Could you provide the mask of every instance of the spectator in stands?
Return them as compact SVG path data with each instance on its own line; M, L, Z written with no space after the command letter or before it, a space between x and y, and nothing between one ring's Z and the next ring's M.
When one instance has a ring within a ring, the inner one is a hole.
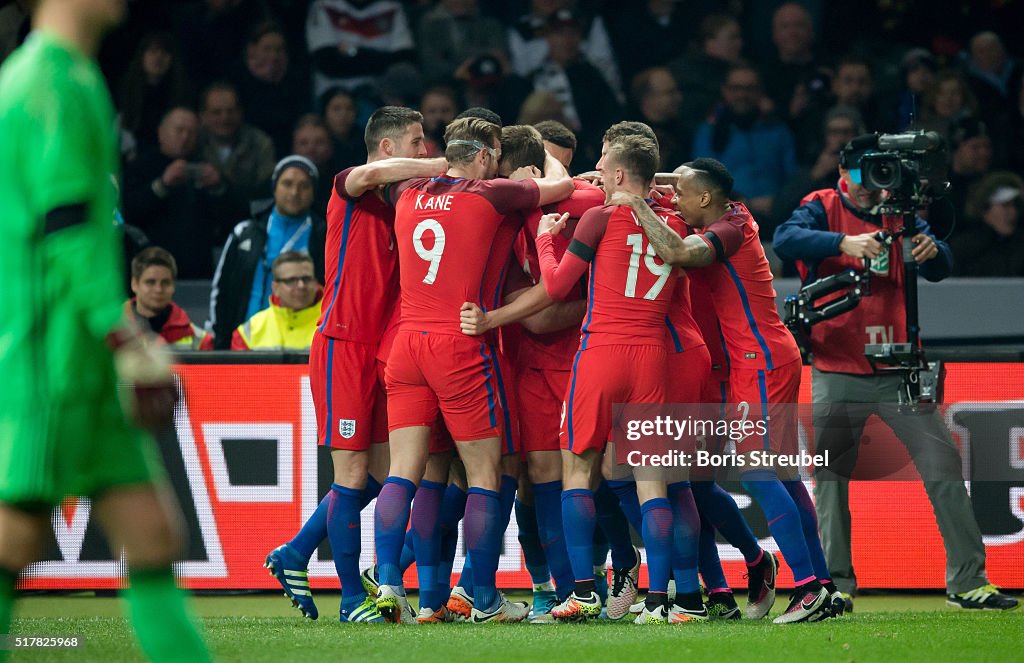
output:
M712 14L701 22L698 50L672 60L668 65L684 97L682 112L684 121L694 124L704 121L719 98L721 87L730 68L740 63L743 46L743 39L739 23L733 16L725 14Z
M125 313L136 320L142 328L153 332L168 344L180 349L200 350L205 336L204 331L192 323L186 311L173 302L177 273L176 262L172 255L164 249L157 246L151 246L144 249L133 258L131 264L131 290L134 296L125 303Z
M617 20L610 24L610 36L623 81L631 81L636 74L655 66L663 66L669 61L685 52L690 41L694 36L698 18L704 14L700 7L694 7L694 3L681 3L674 0L646 0L642 2L625 3Z
M544 32L548 48L546 58L532 75L534 90L550 92L561 104L568 126L579 133L582 145L591 151L593 157L594 146L600 145L602 132L620 116L621 110L613 91L596 67L586 57L581 48L583 29L582 19L568 10L561 10L549 16Z
M455 118L459 110L456 94L452 89L446 86L434 86L425 92L420 101L419 110L423 116L423 125L425 137L425 143L428 157L442 156L444 152L444 144L443 137L446 126Z
M492 109L500 115L507 117L515 116L532 89L532 82L511 71L511 66L501 53L493 54L481 54L467 62L456 71L455 76L461 88L461 106L468 108L481 107Z
M954 236L969 230L971 226L971 219L966 216L966 205L969 191L990 171L992 162L992 141L985 123L976 117L965 116L952 123L947 141L952 155L949 179L951 186L948 198L952 204L956 222Z
M819 73L814 51L815 35L811 15L803 5L795 2L786 2L777 8L773 14L771 32L775 53L761 68L762 79L767 96L771 99L777 115L787 121L800 115L808 97L807 86ZM797 94L797 87L804 88Z
M847 56L842 59L837 66L835 75L832 81L832 91L834 98L834 105L850 106L859 110L869 130L882 132L892 130L888 118L882 113L874 93L874 82L871 67L866 59L856 56Z
M219 235L218 223L221 216L221 204L226 188L219 170L203 159L196 149L198 120L194 112L187 108L178 107L171 110L164 117L158 129L158 146L143 152L125 167L123 193L125 221L139 227L152 242L179 256L178 273L181 278L192 279L210 278L213 272L213 256L214 238Z
M285 251L306 251L315 258L315 275L322 282L326 220L310 211L319 175L315 165L305 157L290 155L277 163L272 176L274 196L272 203L260 206L255 204L252 218L237 225L228 238L215 273L211 292L210 319L205 327L214 334L214 346L217 350L230 348L232 332L237 326L266 307L272 289L273 273L271 268L274 260Z
M683 124L680 117L681 93L670 71L665 67L653 67L634 76L630 89L630 97L635 109L635 118L650 126L655 132L660 148L660 170L671 171L689 159L690 151L689 139L693 136L693 127L688 127Z
M950 243L955 257L955 274L962 276L1024 276L1024 224L1020 224L1021 208L1021 197L1024 185L1020 176L1006 171L997 171L986 176L971 190L967 212L972 221L968 232L961 233Z
M249 37L244 54L244 62L235 69L232 79L236 86L241 107L245 109L246 121L267 134L273 142L276 154L286 154L291 149L292 131L298 117L308 109L308 91L300 75L291 67L288 48L283 30L277 23L265 22L257 26Z
M970 57L966 69L969 83L977 99L980 117L987 125L993 138L993 142L997 147L997 162L1001 161L1003 156L1002 151L1015 96L1021 80L1021 64L1010 57L1000 37L993 32L981 32L973 37L970 42Z
M776 223L788 217L792 210L798 208L803 197L815 190L836 186L840 150L853 138L866 132L862 118L856 109L842 106L838 106L829 110L826 116L821 141L822 148L813 164L809 166L801 165L789 179L774 200L772 218ZM769 237L774 231L774 227L769 227L762 231ZM758 223L765 229L764 223Z
M222 175L227 189L226 197L228 220L233 221L244 218L250 200L265 195L266 186L274 167L274 147L270 138L262 131L244 123L242 110L237 92L229 82L213 83L202 95L201 121L198 148L204 160L215 165Z
M935 61L930 51L922 48L915 48L906 53L901 62L901 72L903 83L903 88L895 102L895 111L894 128L900 132L908 129L921 118L924 106L924 98L935 80L936 68Z
M140 152L147 151L157 146L157 128L166 112L176 106L190 105L192 101L192 92L179 56L177 44L172 34L168 32L153 32L143 36L122 82L118 99L120 112L122 152L130 160Z
M330 87L339 86L358 95L373 96L373 78L382 74L392 65L399 62L411 62L415 60L414 42L403 4L397 0L313 0L309 8L306 29L307 42L312 61L315 95L321 95Z
M352 94L340 87L334 87L323 94L320 105L325 124L332 139L335 165L331 172L336 172L351 165L365 163L366 151L362 128L356 123L357 111L356 102Z
M200 2L173 3L177 18L175 27L178 43L182 46L185 65L193 84L200 90L215 81L227 79L239 64L249 38L256 27L272 18L265 0L204 0Z
M965 115L976 116L978 109L975 97L962 73L957 70L947 69L937 74L923 96L922 106L916 128L935 131L942 136L947 136L954 121Z
M549 56L548 26L554 14L569 11L578 22L580 33L580 49L588 61L592 63L602 75L621 103L621 80L608 31L602 18L596 14L583 12L573 0L530 0L529 11L517 18L508 32L508 42L512 68L516 75L527 77L543 65Z
M450 83L457 69L483 53L503 53L507 50L503 28L497 20L480 14L477 0L441 0L436 6L423 15L419 22L417 33L417 42L420 64L427 82L433 84Z
M321 117L315 114L308 114L300 117L294 129L291 153L305 157L315 165L319 173L323 173L323 177L318 178L314 193L313 209L321 216L325 216L328 202L333 186L333 175L341 169L335 170L333 146L329 133Z
M1024 175L1024 85L1020 85L1017 95L1017 103L1011 115L1009 125L1009 135L1007 147L1008 153L1008 166L1018 173Z
M252 316L233 331L230 346L231 350L281 351L300 351L309 349L320 313L321 286L315 277L313 261L307 252L290 250L282 253L272 262L271 269L273 277L268 307Z
M714 158L722 162L734 176L734 193L745 199L748 207L758 218L759 222L767 224L775 195L796 169L794 138L785 124L761 113L760 105L762 93L758 71L749 65L736 65L730 69L721 88L721 102L711 117L696 130L692 153L697 156Z

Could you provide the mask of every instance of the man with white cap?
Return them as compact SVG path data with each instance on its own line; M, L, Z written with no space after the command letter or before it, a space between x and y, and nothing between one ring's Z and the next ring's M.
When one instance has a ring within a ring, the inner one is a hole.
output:
M229 349L233 330L240 324L267 306L273 279L271 266L276 257L286 251L306 251L313 256L316 276L320 282L323 278L323 250L326 234L326 220L311 208L319 175L317 167L306 157L291 155L280 160L275 167L271 178L273 195L272 205L263 200L253 203L253 217L236 225L226 243L214 275L207 328L214 332L214 349Z

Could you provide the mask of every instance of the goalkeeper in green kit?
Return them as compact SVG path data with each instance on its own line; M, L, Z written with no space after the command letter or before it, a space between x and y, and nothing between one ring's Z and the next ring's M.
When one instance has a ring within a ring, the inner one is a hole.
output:
M123 550L128 566L127 606L142 650L153 661L203 661L209 658L170 567L183 548L182 519L160 468L154 442L140 426L168 425L174 404L174 381L167 361L122 318L120 247L111 221L115 200L109 177L117 168L113 108L103 79L93 59L103 33L118 23L124 11L124 0L35 0L32 34L0 68L0 274L6 310L0 321L0 631L9 633L17 574L38 557L48 534L50 512L67 495L89 496L114 551Z

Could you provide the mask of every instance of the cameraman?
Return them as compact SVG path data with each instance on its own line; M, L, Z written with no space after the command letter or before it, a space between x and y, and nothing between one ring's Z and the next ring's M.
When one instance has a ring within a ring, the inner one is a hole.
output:
M854 468L864 424L871 413L880 417L903 442L922 477L945 545L947 561L946 581L949 605L962 608L1013 609L1018 601L999 592L985 577L985 549L962 478L959 452L939 414L900 414L897 405L901 376L877 374L864 355L864 344L906 342L906 307L903 291L904 267L902 261L901 216L879 215L876 210L884 194L861 186L860 159L878 143L874 134L853 139L841 150L838 187L811 192L774 235L775 248L780 256L795 260L805 283L847 270L870 271L870 293L851 311L813 326L810 337L816 454L829 449L833 464L816 472L815 499L824 551L837 588L852 595L857 589L850 544L849 479ZM913 255L925 280L938 281L951 274L952 255L947 245L931 236L927 222L917 216ZM891 245L881 240L880 230L893 237Z

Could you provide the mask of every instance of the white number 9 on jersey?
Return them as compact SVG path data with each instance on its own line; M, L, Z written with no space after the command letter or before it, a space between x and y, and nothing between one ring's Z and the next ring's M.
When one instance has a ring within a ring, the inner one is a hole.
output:
M445 233L443 228L436 219L425 219L416 226L413 233L413 247L419 257L431 263L422 281L426 284L433 284L438 271L440 262L445 246ZM429 250L425 248L421 238L428 229L434 236L433 247Z

